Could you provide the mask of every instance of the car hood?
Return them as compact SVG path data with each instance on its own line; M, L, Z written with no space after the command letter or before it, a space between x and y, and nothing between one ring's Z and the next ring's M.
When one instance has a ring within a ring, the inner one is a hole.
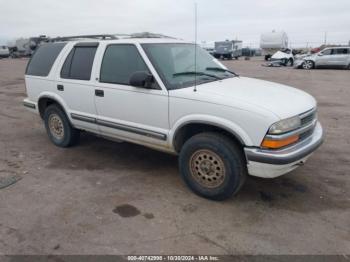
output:
M251 78L241 77L235 77L199 85L197 87L197 92L193 93L193 88L189 88L174 90L174 96L190 99L194 99L233 107L258 113L264 113L269 112L281 119L283 119L297 115L316 107L316 101L312 96L301 90L280 84Z
M314 61L317 55L315 54L311 54L313 55L308 55L304 57L301 58L304 60L310 60Z

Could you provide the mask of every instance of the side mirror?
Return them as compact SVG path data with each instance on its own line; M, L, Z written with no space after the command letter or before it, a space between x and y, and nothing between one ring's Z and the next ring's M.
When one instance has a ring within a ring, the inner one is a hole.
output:
M134 73L133 73L130 78L129 83L131 86L138 87L147 88L151 89L152 88L152 84L154 81L154 80L153 76L149 73L145 71L139 71Z
M325 54L321 53L318 53L318 56L323 56Z

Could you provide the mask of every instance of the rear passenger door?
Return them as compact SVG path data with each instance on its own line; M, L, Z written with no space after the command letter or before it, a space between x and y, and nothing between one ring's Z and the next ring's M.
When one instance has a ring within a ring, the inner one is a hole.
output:
M348 49L346 48L337 48L333 50L332 60L332 64L337 67L343 67L347 66L348 58L350 54L348 53Z
M148 143L152 145L166 146L167 142L167 135L169 127L168 116L168 93L166 89L158 84L160 80L157 81L157 75L149 61L142 56L143 51L139 46L132 44L108 44L101 56L100 69L96 71L96 79L97 79L95 95L95 100L98 116L97 122L99 126L101 133L105 135L141 143L142 144ZM130 85L129 82L131 75L141 71L148 72L156 78L151 88L135 87Z
M69 111L67 112L74 126L78 128L94 132L98 132L99 130L96 124L96 110L94 102L94 84L91 76L93 69L95 54L99 43L88 43L87 42L75 44L70 50L65 59L61 62L60 71L58 75L56 91L63 99L67 105Z

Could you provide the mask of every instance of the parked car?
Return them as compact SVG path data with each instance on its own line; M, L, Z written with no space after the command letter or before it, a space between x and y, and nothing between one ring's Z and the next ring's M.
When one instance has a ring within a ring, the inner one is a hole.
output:
M26 57L30 57L35 51L38 46L42 43L47 42L49 41L49 37L45 36L46 35L42 35L38 37L22 38L17 39L13 42L9 44L10 54L11 57L13 58Z
M218 59L220 58L233 59L237 59L242 56L242 41L234 40L231 41L228 40L224 41L215 42L214 53L213 51L213 56Z
M56 42L41 45L32 57L26 69L25 78L27 97L23 102L28 109L38 114L43 120L49 138L54 145L61 147L68 147L78 143L80 131L85 130L113 140L131 142L173 154L179 155L179 170L186 184L197 194L210 199L223 200L238 192L248 175L266 178L273 178L287 173L303 164L322 142L323 134L322 128L317 119L317 105L314 98L303 91L280 84L239 76L226 68L204 50L191 43L172 39L156 38L152 39L134 38L130 39L103 40L89 39L76 41ZM197 61L195 69L194 55L196 49Z
M0 46L0 58L8 58L10 56L10 52L7 46Z
M326 48L319 52L315 54L308 56L302 58L295 62L295 68L311 69L316 68L339 68L350 69L350 47L334 47L330 48Z
M293 66L294 62L294 56L292 50L288 49L283 49L285 50L278 51L274 54L272 56L270 60L273 61L279 61L285 66Z

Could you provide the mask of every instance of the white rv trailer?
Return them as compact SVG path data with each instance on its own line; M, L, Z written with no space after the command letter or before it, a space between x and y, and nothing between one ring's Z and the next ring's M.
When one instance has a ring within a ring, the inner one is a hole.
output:
M278 32L273 31L271 32L265 33L261 35L260 43L260 47L262 50L262 55L265 56L265 60L269 60L273 54L280 50L289 48L288 47L288 37L286 33L282 31Z

